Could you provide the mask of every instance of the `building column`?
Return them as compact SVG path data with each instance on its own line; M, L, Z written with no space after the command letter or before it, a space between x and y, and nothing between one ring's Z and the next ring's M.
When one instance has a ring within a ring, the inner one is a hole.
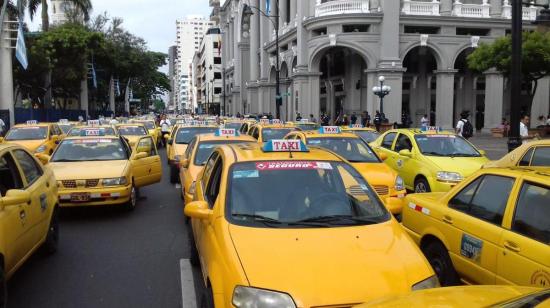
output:
M380 69L389 68L394 68L397 66L401 66L401 60L399 56L399 31L400 9L401 1L397 1L382 1L381 3L384 14L381 24L381 30L380 32L385 34L380 36L381 43L380 44L380 53L381 57L378 65Z
M12 58L10 35L11 32L7 31L3 31L0 40L0 110L9 110L9 125L12 126L15 124L14 111L14 102ZM5 26L6 30L8 27L6 22L4 25L0 24L0 27Z
M454 127L453 122L453 109L454 87L454 76L457 70L452 69L450 70L443 70L433 71L436 75L436 121L436 125L444 129L450 129Z
M277 1L279 2L279 13L280 29L282 29L287 21L286 20L287 10L289 9L287 6L287 2L286 0ZM276 1L275 3L277 3Z
M304 16L308 16L309 6L309 1L296 0L297 4L297 59L297 70L307 70L309 55L308 51L309 49L307 44L308 38L308 34L307 30L303 26ZM311 69L317 69L316 67Z
M452 8L453 0L440 0L440 14L446 16L450 16L452 13ZM498 1L503 1L501 0L500 0Z
M293 25L296 21L297 13L297 2L301 0L290 0L290 21Z
M531 127L534 128L538 125L538 117L541 116L547 117L549 113L549 99L548 101L550 90L550 77L545 77L538 80L537 90L533 99L531 111Z
M502 14L502 10L503 0L490 0L490 16L492 17L496 17L500 18Z
M503 115L504 91L504 79L503 75L499 72L492 69L484 73L486 79L485 100L485 112L484 116L485 118L484 129L489 130L497 127L501 124Z

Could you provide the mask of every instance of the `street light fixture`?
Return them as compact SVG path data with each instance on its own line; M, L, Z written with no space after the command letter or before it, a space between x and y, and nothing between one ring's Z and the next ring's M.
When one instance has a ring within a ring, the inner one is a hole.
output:
M257 7L246 4L244 4L243 9L243 18L249 20L252 15L254 14L252 10L253 9L257 10L261 15L267 18L273 24L275 31L276 55L276 118L280 120L280 108L282 104L282 98L280 88L280 74L279 43L279 15L272 16L266 13ZM275 0L275 5L278 13L279 1Z
M389 95L391 91L391 87L384 84L385 80L385 76L380 76L378 79L380 84L379 86L375 86L372 90L374 94L378 96L380 99L380 111L382 119L381 119L383 123L385 119L385 117L383 109L383 100L385 96Z

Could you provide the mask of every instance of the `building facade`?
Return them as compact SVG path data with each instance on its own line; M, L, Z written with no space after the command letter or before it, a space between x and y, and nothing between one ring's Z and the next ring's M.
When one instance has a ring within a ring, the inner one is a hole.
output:
M266 0L227 0L220 10L220 25L223 33L224 97L226 114L247 113L275 113L275 83L277 69L280 74L282 98L281 117L286 120L294 119L297 113L318 117L322 112L334 119L338 114L368 111L371 115L381 108L379 100L371 91L382 75L393 91L384 99L383 111L390 122L401 122L402 112L408 113L415 126L419 125L420 118L427 113L433 124L446 128L453 127L463 109L470 111L475 125L488 129L498 126L510 111L508 79L498 71L474 72L467 67L466 58L480 43L488 43L510 32L511 5L509 0L430 0L287 0L271 1L271 16L279 16L279 29L275 29L274 18L263 17L255 8L252 16L243 15L244 4L266 10ZM532 108L532 117L549 114L550 78L539 80ZM524 26L529 29L539 10L531 5L523 10ZM276 49L276 33L279 37L279 50ZM276 67L278 56L280 65Z
M194 84L196 91L196 102L197 112L209 114L220 114L220 107L222 88L222 65L221 42L221 33L219 28L209 28L201 42L199 50L195 55L193 63L193 68Z
M177 46L171 46L168 50L168 76L170 83L171 89L168 94L168 104L167 108L171 111L176 111L178 110L175 98L175 86L177 81L176 72L177 50Z
M184 20L179 20L176 22L177 26L177 37L176 41L177 51L176 72L177 80L175 90L175 99L178 110L190 112L193 107L192 97L191 78L190 76L192 67L192 63L195 52L199 52L200 43L202 38L208 29L213 26L213 22L201 16L194 16L190 15Z

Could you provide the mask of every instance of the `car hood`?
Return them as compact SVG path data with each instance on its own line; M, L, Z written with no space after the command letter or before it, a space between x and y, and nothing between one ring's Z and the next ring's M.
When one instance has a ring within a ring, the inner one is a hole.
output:
M356 168L365 179L372 185L382 185L387 186L391 189L395 184L397 173L393 169L384 163L352 163L352 166Z
M428 156L424 156L429 160L438 168L442 171L455 172L460 173L464 178L469 176L476 171L480 169L483 165L490 161L485 157L446 157Z
M6 141L8 142L19 145L27 149L31 152L35 152L37 148L46 142L46 140L22 140L18 141Z
M237 253L249 282L250 286L290 293L298 307L351 304L357 304L386 295L404 294L410 291L412 285L433 275L431 268L418 249L395 221L390 221L382 224L355 227L300 229L254 228L230 225L229 230Z
M88 179L111 178L120 177L124 175L128 162L127 160L122 160L118 161L97 161L75 162L52 162L48 164L53 171L57 180L67 180Z

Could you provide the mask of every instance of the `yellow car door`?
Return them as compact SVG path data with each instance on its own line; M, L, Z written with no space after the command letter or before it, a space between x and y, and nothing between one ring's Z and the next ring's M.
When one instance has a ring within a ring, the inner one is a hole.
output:
M414 189L414 183L415 177L420 169L418 158L419 153L417 147L414 147L412 140L406 134L400 133L397 138L395 142L394 148L395 158L392 162L392 167L397 170L399 174L403 179L407 187Z
M134 184L136 187L140 187L149 185L160 182L162 174L161 160L153 140L151 136L146 136L140 138L136 144L134 152L132 156L132 161Z
M550 287L550 187L532 182L523 181L516 203L511 206L509 211L511 223L507 224L499 244L501 251L498 256L497 284L513 284L546 288Z
M0 236L1 242L4 246L0 248L4 253L4 269L9 276L16 266L21 262L28 253L31 246L30 241L26 240L30 226L27 220L25 209L30 198L30 194L23 190L24 186L22 177L18 167L10 152L6 151L0 155Z
M447 209L443 214L440 232L447 238L449 253L455 269L467 282L479 284L496 284L496 263L499 243L504 230L502 226L504 214L509 201L509 197L515 182L515 178L486 174L473 180L449 200Z
M386 165L387 164L393 169L397 171L399 170L397 167L397 159L398 155L394 150L394 142L397 136L397 132L390 132L384 135L379 147L376 150L387 155L387 159L385 161Z

